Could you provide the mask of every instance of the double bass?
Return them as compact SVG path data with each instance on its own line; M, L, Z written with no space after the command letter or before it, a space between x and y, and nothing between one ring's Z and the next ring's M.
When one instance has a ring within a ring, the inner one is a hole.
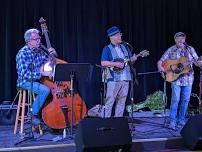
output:
M67 124L69 124L74 121L74 125L78 124L79 121L85 116L87 109L85 103L79 95L78 93L74 93L73 108L73 121L70 119L72 118L71 113L71 109L70 86L70 82L68 81L56 82L52 81L49 77L43 77L41 80L42 83L50 88L52 94L48 97L44 107L42 109L42 118L45 124L49 127L55 129L63 129L67 127ZM39 21L41 25L42 33L44 34L47 46L47 48L51 48L51 45L49 37L47 28L46 21L41 17ZM48 65L59 64L69 64L65 61L55 57L52 53L49 54L50 62L45 63L44 66Z

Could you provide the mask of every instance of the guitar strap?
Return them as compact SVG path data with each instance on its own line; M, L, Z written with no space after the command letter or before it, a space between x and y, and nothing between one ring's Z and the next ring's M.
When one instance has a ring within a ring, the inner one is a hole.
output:
M187 47L189 48L186 47L186 48L180 51L180 56L186 57L188 60L189 62L190 59L190 55L192 59L193 58L194 61L195 59L191 51L191 48ZM193 72L193 68L192 64L190 64L191 70L188 72L180 75L188 75Z

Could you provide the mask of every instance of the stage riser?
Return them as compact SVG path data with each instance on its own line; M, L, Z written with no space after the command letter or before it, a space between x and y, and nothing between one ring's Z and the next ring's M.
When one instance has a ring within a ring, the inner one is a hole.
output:
M146 141L146 140L141 142L139 141L134 141L132 142L132 146L130 152L134 152L151 151L156 151L172 149L181 150L186 150L187 152L187 149L182 148L183 146L182 139L180 138L176 138L174 139L166 139L168 140L161 139L163 140L158 139L158 141L154 141L157 139L155 139L152 141ZM59 143L58 148L56 144L54 147L48 147L48 144L46 147L44 146L40 148L39 146L38 148L34 146L26 147L26 152L48 152L52 151L57 152L75 152L76 150L76 146L74 145L75 146L68 144L60 145ZM5 149L0 149L0 152L3 151L11 151L12 150L18 152L23 151L21 150L25 148L23 147L15 147L17 148L10 149L8 148L7 150Z

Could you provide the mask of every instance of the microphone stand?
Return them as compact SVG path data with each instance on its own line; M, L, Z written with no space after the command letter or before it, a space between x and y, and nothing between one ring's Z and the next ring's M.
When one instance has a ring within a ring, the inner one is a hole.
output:
M132 65L131 60L128 64L130 68L131 77L130 86L130 98L132 107L131 110L132 110L131 115L132 115L131 117L132 121L131 126L131 132L133 137L133 131L135 130L134 125L134 119L133 121L134 117L133 115L134 113L134 91L133 86L134 88L134 80L135 78L135 82L138 86L138 82L136 76L136 71L134 67L133 69L133 63ZM133 48L132 45L124 41L122 43L125 45L129 46L130 51L132 52ZM132 54L130 55L129 53L129 57L130 59Z
M17 143L14 144L17 145L23 142L30 140L35 139L32 129L32 108L30 107L28 107L28 112L27 110L28 116L29 118L30 116L30 127L29 125L30 129L29 136L27 137L25 137L25 134L20 134L20 138L24 139L23 140ZM32 75L33 69L33 63L34 59L31 63L30 61L30 65L29 63L28 69L30 69L31 75L31 81L30 79L31 83L31 87L30 89L32 92L33 88L33 73ZM31 91L30 94L28 91L28 98L27 96L28 102L28 104L32 105L31 104L31 103L33 100ZM25 71L24 75L26 73Z
M39 51L43 51L47 56L49 54L42 49L46 49L42 47L44 47L42 44L40 49L39 47L37 54L34 56L33 60L29 63L29 64L27 68L24 72L21 79L25 78L24 77L24 76L28 70L28 69L32 69L31 68L29 68L33 66L33 62L35 61L37 55L38 55ZM12 102L10 107L6 114L7 117L9 118L9 117L11 110L13 107L17 97L19 95L19 91L18 91L13 101ZM33 77L33 75L30 76ZM31 79L33 79L32 77ZM32 71L31 72L32 74Z
M105 109L106 95L106 87L107 83L106 78L107 80L106 75L107 77L107 71L106 70L108 69L104 68L103 71L103 93L102 104L101 102L103 109L103 118L105 118Z
M195 62L200 69L201 69L201 68L197 61L191 52L191 47L185 42L184 41L185 48L192 57L194 62Z
M33 140L35 139L32 129L32 106L30 109L28 106L28 110L27 113L29 114L30 118L30 136L26 137L23 136L25 135L21 135L21 137L23 140L16 143L14 144L17 145L21 143L29 140ZM31 89L30 87L31 93L33 89L33 82L34 84L33 77L33 63L36 59L36 58L38 55L39 51L43 51L40 49L38 49L38 53L37 51L34 57L30 63L29 64L27 68L23 74L22 77L23 78L27 71L30 70L31 74L31 81L30 79L31 83ZM32 92L30 95L28 92L28 102L30 105L33 100L32 94Z
M33 82L34 84L33 77L33 63L36 59L36 58L41 50L43 52L48 56L50 55L42 49L45 49L42 47L39 48L38 48L36 53L34 57L30 63L29 64L27 68L22 75L22 78L20 79L23 79L25 74L26 74L29 69L31 73L31 81L30 79L31 83L31 89L30 89L32 93L33 87ZM32 108L29 109L28 107L28 112L30 115L30 124L31 136L24 138L25 137L21 137L25 139L14 144L17 145L28 140L33 140L35 139L32 129ZM32 94L28 96L28 101L30 104L33 99ZM13 106L13 104L15 101L15 99L12 104Z
M191 47L185 42L184 41L185 48L192 57L194 61L200 69L200 78L202 74L202 69L200 65L198 64L197 60L196 60L191 52ZM201 84L200 83L202 82L199 82L199 87L200 85L199 90L200 88L199 95L200 100L201 98ZM201 103L199 99L199 108L200 110Z
M101 95L101 105L98 111L98 113L101 113L101 117L104 118L105 118L105 108L106 94L106 90L107 80L106 82L107 78L107 67L101 66L96 64L97 67L101 68L102 72L102 76L103 88L103 95ZM102 110L103 108L103 112Z
M131 129L132 135L133 133L134 130L135 132L134 121L134 115L133 117L134 111L134 87L133 89L134 85L134 78L133 74L134 74L133 70L134 70L132 66L133 66L130 62L129 65L131 70L131 74L130 89L130 98L132 106L132 107L131 111L132 109L131 115L132 113L131 119L132 117Z
M167 95L166 86L167 86L166 82L166 78L164 74L165 73L162 73L163 81L164 79L163 90L163 100L164 108L163 106L164 116L164 122L163 126L166 127L167 122L166 117L166 111L167 99Z

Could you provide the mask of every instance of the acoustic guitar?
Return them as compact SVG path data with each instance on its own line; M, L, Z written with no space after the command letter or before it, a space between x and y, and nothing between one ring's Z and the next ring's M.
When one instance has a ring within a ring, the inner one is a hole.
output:
M165 70L165 80L169 82L172 82L176 80L183 74L189 73L190 71L191 69L192 71L191 63L193 63L193 61L189 61L187 57L181 57L181 58L174 60L164 60L166 61L162 62L162 66Z
M124 64L123 68L113 67L112 67L109 69L115 72L121 72L125 67L126 66L129 64L130 60L130 59L117 58L112 61L114 62L119 62L124 63ZM149 51L148 50L144 50L142 51L138 54L136 55L137 59L139 57L145 57L149 55Z

